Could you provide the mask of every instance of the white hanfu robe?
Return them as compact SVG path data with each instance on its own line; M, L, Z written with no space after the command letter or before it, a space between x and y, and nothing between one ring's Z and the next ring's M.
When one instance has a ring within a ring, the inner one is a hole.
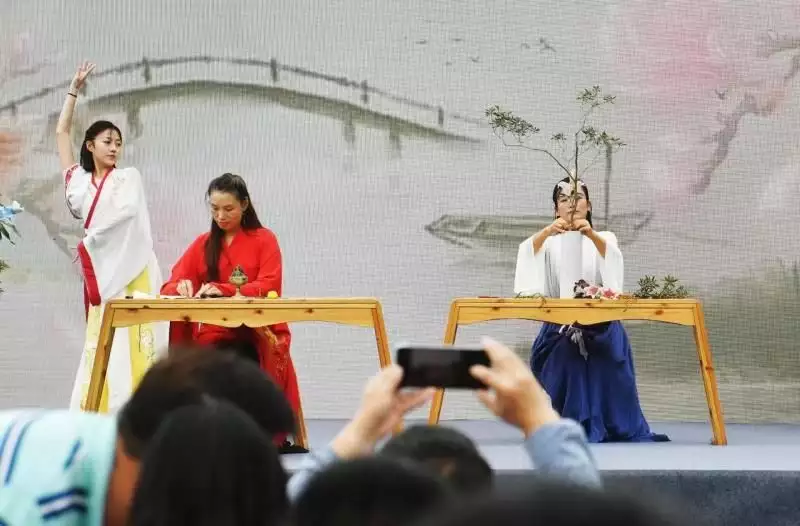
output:
M157 295L163 280L153 248L149 214L140 173L134 168L115 168L107 171L100 183L95 183L92 175L77 164L64 172L67 205L73 216L84 221L85 234L77 249L84 280L84 289L87 314L86 338L70 402L70 409L84 409L105 303L111 299L137 295ZM115 412L125 403L143 375L161 353L165 352L168 341L168 323L154 323L117 329L114 336L100 408L100 412Z
M559 267L562 254L561 246L562 235L547 237L538 253L534 254L533 235L519 245L515 276L514 292L518 295L531 295L538 294L548 297L560 298L560 279ZM593 242L587 236L582 236L581 255L582 255L581 278L591 284L606 287L621 293L623 289L624 267L623 258L614 233L609 231L595 232L606 241L606 257L601 257Z

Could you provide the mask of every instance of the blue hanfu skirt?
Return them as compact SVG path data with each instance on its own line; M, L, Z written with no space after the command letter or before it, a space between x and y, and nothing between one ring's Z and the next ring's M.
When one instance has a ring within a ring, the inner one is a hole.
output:
M670 441L667 436L652 433L641 409L636 385L632 351L627 335L621 323L616 321L588 326L575 325L570 328L548 323L543 325L533 345L531 363L533 373L551 398L554 407L563 417L573 419L582 425L590 442L657 442ZM575 330L580 331L580 335L575 335Z

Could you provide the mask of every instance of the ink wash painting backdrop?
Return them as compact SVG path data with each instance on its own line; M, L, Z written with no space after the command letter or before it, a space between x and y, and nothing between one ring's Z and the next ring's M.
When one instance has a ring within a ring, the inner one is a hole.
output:
M577 124L576 92L597 84L618 101L595 122L621 137L628 145L586 175L599 228L609 224L622 240L628 292L644 274L674 274L704 301L725 414L729 422L800 422L798 334L799 305L800 139L800 4L792 0L741 0L605 2L408 2L340 0L322 3L306 0L103 3L2 0L0 125L24 138L24 165L3 171L0 192L27 207L17 220L22 236L15 246L0 243L0 254L13 267L2 275L5 292L0 299L0 406L66 406L82 344L84 320L80 277L72 260L81 229L65 209L53 133L67 84L78 62L89 58L99 64L80 103L75 126L80 135L92 119L109 118L122 127L126 146L122 164L138 166L145 179L157 252L165 275L191 240L209 226L203 193L210 179L228 170L244 175L262 220L278 234L284 252L285 296L377 296L383 303L391 341L440 342L452 297L512 294L516 245L548 222L552 186L562 175L544 155L504 147L486 126L482 111L492 103L517 111L551 134ZM307 418L346 418L355 409L364 380L378 367L370 332L340 327L295 324L292 352L298 369ZM693 340L688 328L629 322L644 410L651 420L706 420L707 414ZM513 345L526 356L539 325L517 322L462 329L459 341L472 344L485 332ZM443 418L488 418L468 393L447 396Z

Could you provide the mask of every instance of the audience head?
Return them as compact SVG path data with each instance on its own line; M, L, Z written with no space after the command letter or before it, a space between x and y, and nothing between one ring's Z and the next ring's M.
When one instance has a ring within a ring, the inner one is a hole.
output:
M107 513L109 520L116 525L124 523L139 473L140 463L156 433L172 412L183 407L204 405L209 397L232 404L248 415L269 438L276 434L294 432L294 413L277 386L253 363L238 357L233 353L188 346L171 349L168 357L159 361L149 369L118 417L118 442L114 469L109 483Z
M511 526L677 526L684 523L665 513L664 508L617 491L594 489L548 480L532 475L528 481L516 485L512 490L488 494L484 497L460 501L457 505L442 509L420 521L415 526L483 526L491 524Z
M266 526L278 523L285 518L288 508L285 486L287 478L276 449L269 438L247 414L231 404L206 397L204 404L183 407L170 413L152 438L142 458L142 465L137 488L133 501L129 526L209 525Z
M454 490L460 493L471 493L491 489L493 482L493 471L470 438L455 429L443 426L418 425L410 427L390 439L381 450L380 454L387 457L414 460L437 475L445 479Z
M373 456L335 464L315 475L294 504L294 526L402 526L420 518L446 501L450 493L441 480L412 462L377 456Z

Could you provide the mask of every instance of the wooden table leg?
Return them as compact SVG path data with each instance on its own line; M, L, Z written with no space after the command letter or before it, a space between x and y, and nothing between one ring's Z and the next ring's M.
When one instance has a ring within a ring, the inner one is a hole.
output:
M726 432L715 372L705 324L704 315L701 304L698 302L694 307L694 317L695 321L694 332L700 366L712 427L714 445L727 445Z
M456 339L458 324L459 307L454 302L451 306L444 338L444 345L453 345ZM437 389L432 400L428 423L430 425L437 425L439 421L442 408L445 391L444 389Z
M385 327L385 323L380 304L378 304L372 309L373 325L375 335L380 367L384 368L392 364L392 360L388 345L388 338Z
M392 364L392 359L388 344L388 338L385 327L385 322L383 317L381 305L378 302L372 310L373 326L375 336L380 367L382 369ZM401 433L405 427L401 420L392 431L393 435Z
M113 325L113 315L114 309L105 307L101 324L90 380L87 396L83 410L89 412L97 412L100 406L103 389L107 376L107 370L115 332Z

